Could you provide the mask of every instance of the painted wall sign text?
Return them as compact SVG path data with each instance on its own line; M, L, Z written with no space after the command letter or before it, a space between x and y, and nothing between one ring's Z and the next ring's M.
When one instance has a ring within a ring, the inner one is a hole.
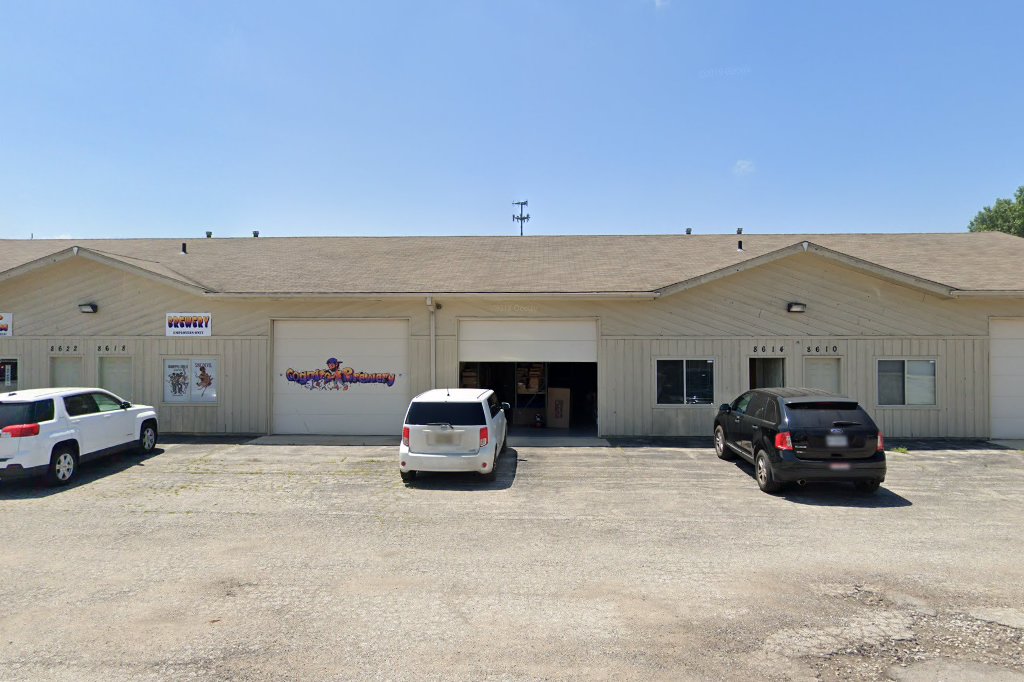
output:
M300 370L289 368L285 375L287 381L295 383L309 390L348 390L352 384L382 384L389 387L394 386L397 377L396 373L384 372L368 372L358 371L350 367L341 367L341 361L333 357L326 360L326 369Z

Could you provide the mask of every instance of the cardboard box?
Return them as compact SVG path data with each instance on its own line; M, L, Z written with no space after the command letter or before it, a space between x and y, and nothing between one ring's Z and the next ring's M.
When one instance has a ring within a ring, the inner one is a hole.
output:
M569 429L570 425L570 389L566 388L549 388L547 394L547 404L546 406L547 414L546 427L551 428Z

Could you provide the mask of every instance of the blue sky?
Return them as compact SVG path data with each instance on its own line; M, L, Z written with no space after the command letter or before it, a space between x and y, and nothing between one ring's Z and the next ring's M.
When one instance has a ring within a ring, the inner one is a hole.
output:
M291 3L237 2L19 2L0 0L0 236L8 238L154 236L242 236L257 228L264 235L518 234L511 201L529 199L529 234L664 233L691 227L697 232L960 231L982 206L1024 184L1024 2L892 2L612 0L419 1Z

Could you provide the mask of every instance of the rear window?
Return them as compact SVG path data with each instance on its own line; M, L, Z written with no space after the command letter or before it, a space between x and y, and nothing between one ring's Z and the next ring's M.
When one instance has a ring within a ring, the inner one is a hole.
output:
M453 402L445 403L423 402L412 402L405 423L412 425L422 425L436 423L444 423L463 426L486 425L486 419L482 403L476 402Z
M44 422L54 419L54 405L51 399L32 402L6 402L0 403L0 428L15 425Z
M820 427L825 428L832 427L835 422L853 422L865 426L874 426L873 422L866 412L862 409L856 401L822 401L818 402L807 402L787 403L786 406L789 417L789 423L791 427Z

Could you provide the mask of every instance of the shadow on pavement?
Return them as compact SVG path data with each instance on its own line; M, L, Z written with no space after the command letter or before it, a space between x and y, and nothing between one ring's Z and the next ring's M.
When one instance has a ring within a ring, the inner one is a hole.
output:
M144 466L146 461L163 453L164 449L157 447L151 452L145 455L128 452L116 454L81 464L72 483L62 486L50 486L43 477L16 479L0 482L0 500L37 499L69 491L119 473L133 467Z
M870 508L896 508L913 506L911 501L883 486L874 493L862 493L857 491L852 483L840 482L812 482L801 486L795 483L788 483L776 497L798 504L814 506L824 506ZM751 483L756 486L754 466L741 458L737 458L733 463L740 470L746 473L751 479Z
M490 482L486 481L478 474L474 472L417 472L416 478L405 486L411 489L449 491L455 490L462 491L486 491L503 490L511 488L515 481L520 460L518 451L509 446L499 459L496 480Z

